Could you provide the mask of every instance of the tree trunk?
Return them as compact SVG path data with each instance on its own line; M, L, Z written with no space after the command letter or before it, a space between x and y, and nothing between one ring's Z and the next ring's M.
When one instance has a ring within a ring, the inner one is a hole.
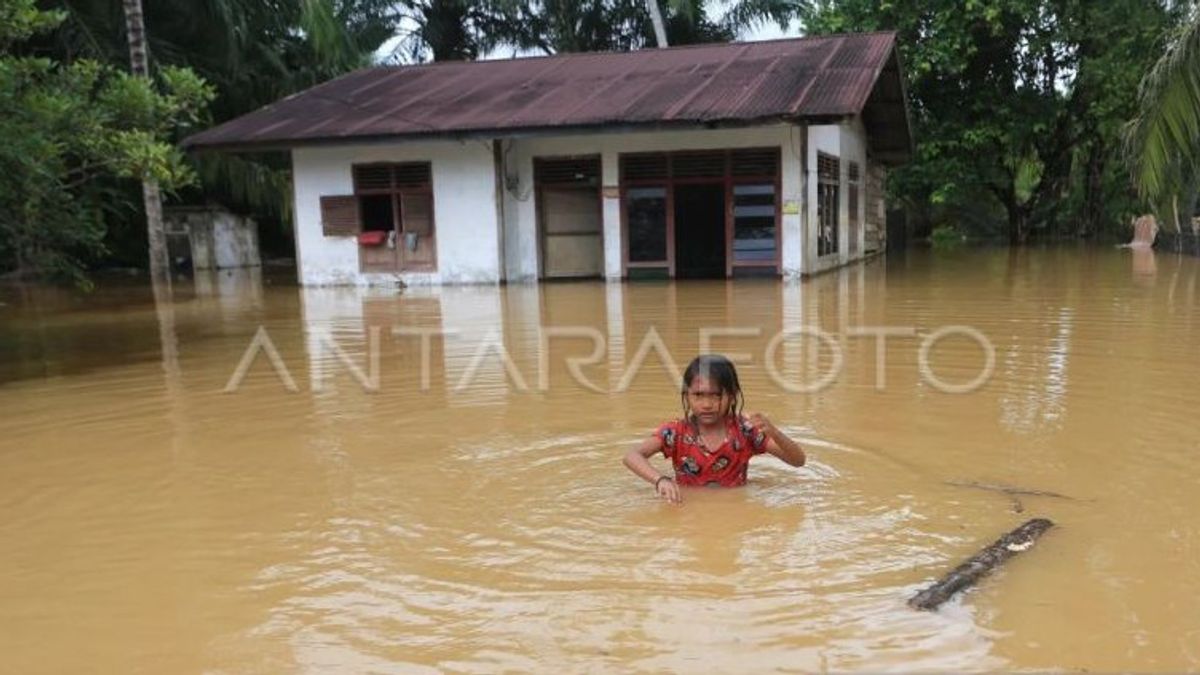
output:
M420 28L423 38L429 46L435 62L458 60L474 60L478 55L467 28L470 19L467 15L467 4L462 2L432 2L422 11L423 23Z
M151 179L143 180L143 188L144 208L146 213L151 275L154 279L170 284L170 264L163 219L161 196L157 182Z
M14 248L15 267L13 271L13 276L19 280L26 272L26 263L24 253L24 248L25 244L21 241L16 241Z
M1027 212L1025 206L1018 202L1015 187L1010 186L1003 194L1003 202L1008 218L1008 229L1010 245L1015 246L1024 244L1027 237Z
M169 258L163 220L161 194L157 182L152 179L143 179L143 196L145 213L147 222L150 275L155 308L160 334L160 344L168 396L171 402L177 401L180 388L180 372ZM141 0L123 0L132 72L137 77L148 77L148 62Z
M1104 208L1103 175L1105 164L1104 150L1102 144L1098 141L1094 141L1089 150L1087 162L1082 220L1078 233L1080 237L1089 237L1094 235L1099 231Z
M669 47L663 17L657 0L646 0L648 9L654 29L656 38L657 46L661 48Z
M143 194L148 233L149 265L152 278L169 282L169 261L163 224L161 195L156 181L149 179L143 179ZM141 0L123 0L132 73L138 77L148 77L148 64L143 13Z

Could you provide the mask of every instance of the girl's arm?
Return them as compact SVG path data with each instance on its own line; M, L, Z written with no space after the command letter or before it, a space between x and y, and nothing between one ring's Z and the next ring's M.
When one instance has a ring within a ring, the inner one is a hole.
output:
M626 453L623 460L624 465L639 477L655 486L657 494L664 499L673 503L681 503L681 498L679 489L672 477L664 475L649 462L649 458L662 450L662 440L656 435L648 437Z
M800 445L777 428L763 413L748 413L747 417L752 426L766 435L766 451L792 466L799 467L804 465L806 461L806 456Z

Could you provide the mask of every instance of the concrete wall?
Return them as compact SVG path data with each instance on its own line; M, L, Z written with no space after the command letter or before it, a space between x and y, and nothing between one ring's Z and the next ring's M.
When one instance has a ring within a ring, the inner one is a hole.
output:
M860 120L856 119L837 125L823 125L808 127L808 167L805 249L807 253L804 266L804 274L813 274L840 266L865 255L864 223L868 166L866 152L866 134ZM817 198L818 188L817 157L818 151L838 157L840 170L838 252L818 257ZM850 161L858 162L860 169L858 216L859 232L855 234L859 243L857 252L852 254L850 248L851 242L848 189L848 165Z
M260 262L257 224L251 219L238 216L230 213L222 212L213 219L213 255L217 269L259 266Z
M260 266L260 258L257 225L252 218L236 215L218 207L166 207L164 211L164 227L169 239L180 238L180 244L171 246L177 250L189 251L192 268L196 270L225 269Z
M803 128L792 125L773 125L743 129L668 131L628 131L553 137L505 139L503 143L508 189L504 190L505 263L508 281L533 281L538 275L537 234L533 176L533 158L575 155L600 155L602 164L602 186L615 188L619 186L618 158L621 153L659 151L719 149L746 147L780 147L782 160L781 202L802 203L801 162ZM604 258L605 276L611 280L620 279L622 258L620 225L621 217L619 197L603 198ZM801 214L782 215L780 238L783 273L792 277L802 272Z
M337 146L295 149L292 153L295 207L295 237L299 281L306 285L383 285L401 281L408 285L480 283L495 283L501 280L499 222L495 202L496 186L492 149L488 142L473 140ZM431 161L437 253L437 271L432 273L360 273L357 242L354 237L324 237L321 226L320 196L353 194L352 165L357 163Z
M886 182L886 168L876 162L870 162L867 169L865 186L866 190L864 228L865 252L869 254L886 249L887 245L885 188Z

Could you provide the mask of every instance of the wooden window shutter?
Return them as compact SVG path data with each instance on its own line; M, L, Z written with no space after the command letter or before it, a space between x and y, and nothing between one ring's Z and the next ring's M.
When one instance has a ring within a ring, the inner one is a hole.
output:
M321 196L320 203L323 236L350 236L358 234L360 230L360 223L358 203L358 198L352 195L346 196Z
M666 153L640 153L638 154L623 154L620 158L620 170L622 180L666 179L668 175L668 161Z
M431 164L427 162L412 162L393 165L396 187L424 187L431 185Z
M672 175L677 178L724 177L726 170L726 152L680 152L672 155Z
M535 162L535 182L539 184L557 184L598 185L600 177L600 161L596 158L562 158L558 159L540 159Z
M371 164L367 165L354 165L353 172L354 190L360 192L376 190L389 190L393 187L391 166L386 164Z
M818 172L819 180L823 182L831 182L835 183L840 182L840 163L838 158L824 153L818 153Z
M403 188L421 188L431 186L431 162L409 162L407 163L373 164L354 165L353 174L355 193L376 193L393 191Z
M780 154L778 149L747 149L733 151L731 158L733 176L777 176L780 159Z

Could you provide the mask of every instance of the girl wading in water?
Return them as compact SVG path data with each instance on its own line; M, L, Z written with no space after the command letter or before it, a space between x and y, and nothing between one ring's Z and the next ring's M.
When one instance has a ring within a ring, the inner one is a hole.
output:
M672 503L681 503L680 486L710 486L731 487L745 485L750 457L767 452L794 466L802 466L807 458L800 446L781 431L762 413L742 413L743 397L735 367L728 359L719 355L702 355L692 361L684 372L681 395L684 417L661 425L654 433L628 452L622 461L632 472L653 485L659 496ZM673 463L674 476L663 475L648 462L649 458L660 452Z

